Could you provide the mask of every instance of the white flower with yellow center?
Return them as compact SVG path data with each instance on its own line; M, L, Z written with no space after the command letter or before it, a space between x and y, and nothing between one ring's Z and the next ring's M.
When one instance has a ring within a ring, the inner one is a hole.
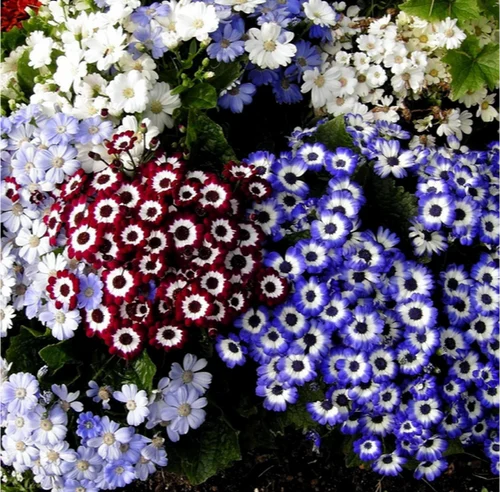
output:
M144 111L148 100L147 95L148 88L146 80L139 71L133 70L125 74L119 74L111 81L106 90L106 93L110 99L113 112L118 112L122 110L128 113L138 113Z
M178 33L182 40L186 41L195 38L201 42L208 40L210 33L218 29L219 22L214 5L207 5L201 2L195 2L182 7L178 12L176 28Z

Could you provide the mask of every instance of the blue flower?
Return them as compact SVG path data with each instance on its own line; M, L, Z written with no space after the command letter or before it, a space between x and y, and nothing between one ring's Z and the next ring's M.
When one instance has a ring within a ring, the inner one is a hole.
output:
M312 418L317 422L322 425L328 425L332 426L336 424L338 420L339 412L338 407L334 405L331 399L325 399L321 401L310 402L305 405Z
M343 245L347 237L353 228L353 224L346 216L341 213L322 210L319 215L319 220L312 221L311 228L311 234L312 238L318 241L323 241L326 246L331 248L335 248Z
M292 385L296 385L301 386L315 378L317 374L314 369L314 364L312 358L308 355L302 353L296 349L295 351L300 353L293 353L294 351L290 350L287 355L279 359L276 367L279 371L278 378L279 381L284 381Z
M402 470L402 465L407 461L405 457L400 456L395 452L388 454L384 454L374 461L372 465L373 470L382 475L387 476L397 476Z
M326 329L336 330L341 328L350 322L353 316L348 307L350 303L341 295L336 293L331 295L328 303L324 306L323 310L320 314L320 318L323 322Z
M158 26L153 29L149 25L145 27L139 27L133 34L134 38L138 41L130 43L129 50L132 54L134 59L139 58L145 50L151 52L153 58L156 59L161 58L168 49L163 43L161 35L163 31L162 27Z
M268 329L252 338L254 342L262 347L264 353L270 356L281 355L285 354L289 347L290 335L284 333L275 326L270 326Z
M239 18L237 19L242 22L237 22L222 24L219 29L211 34L211 38L215 41L208 46L207 51L209 57L220 62L228 63L234 61L236 58L244 53L244 41L241 40L244 30L243 20Z
M253 84L258 87L264 85L268 85L273 83L279 80L279 70L263 69L249 62L248 69L248 77L250 81Z
M338 147L330 156L330 157L326 162L326 169L332 176L339 177L346 175L352 175L358 164L358 155L348 148Z
M133 467L130 463L124 460L118 460L107 464L104 468L104 476L110 488L114 488L123 487L131 483L136 477Z
M145 27L149 25L154 18L159 17L163 17L168 16L171 10L170 6L167 4L162 4L155 2L147 6L142 6L137 8L131 13L130 18L133 22L140 25Z
M79 275L80 291L77 295L78 303L78 307L89 310L97 308L100 304L103 296L103 283L97 275L93 273L89 273L88 276L83 275Z
M338 371L338 380L345 384L350 383L355 385L361 382L366 383L371 379L371 365L368 363L366 355L363 351L358 352L348 348L343 350L341 358L335 363L335 365Z
M330 264L329 248L326 245L322 240L305 239L297 242L296 246L299 250L305 262L307 272L312 274L319 273L326 269Z
M267 384L258 384L256 391L257 396L264 397L263 405L267 410L278 411L285 411L288 404L296 403L298 399L298 393L296 388L285 382L274 381Z
M434 306L430 298L419 294L415 294L409 299L396 305L396 310L400 317L401 322L410 327L420 332L426 328L431 328L435 325L437 316L437 310Z
M296 247L289 247L283 258L278 252L271 252L266 255L264 259L264 265L273 268L278 271L281 275L290 279L293 279L302 274L305 269L305 263L302 257Z
M451 226L455 219L455 211L454 200L452 196L442 193L438 194L426 194L419 199L419 219L420 221L428 231L435 231L439 230L444 226Z
M319 281L316 277L312 276L307 280L301 276L296 280L295 287L295 292L292 297L292 302L296 305L298 310L306 316L315 316L319 314L328 301L328 290L325 284Z
M203 409L207 404L207 399L203 397L199 398L199 393L193 388L179 387L176 392L169 392L165 397L165 401L167 405L162 411L161 416L163 420L171 421L172 429L178 431L182 435L186 434L190 428L195 429L201 426L205 419L206 413Z
M226 339L220 335L217 337L217 341L215 347L219 355L228 367L232 368L236 365L243 365L245 362L245 354L247 351L246 347L241 346L239 338L235 335L230 333Z
M353 317L350 322L342 327L341 332L344 338L343 340L345 344L356 349L369 349L380 342L380 335L383 329L384 323L379 314L370 307L358 306L353 310Z
M311 43L305 40L300 40L295 45L297 49L292 61L293 64L287 67L284 74L288 77L296 77L299 81L302 74L307 70L312 70L316 67L320 67L322 63L321 56L317 46L312 45Z
M234 87L228 89L226 93L219 98L218 102L219 106L225 109L230 109L234 113L242 113L244 105L247 105L251 103L252 99L256 92L256 86L251 83L237 83Z
M419 463L415 470L414 475L415 479L422 479L424 478L430 481L432 481L443 473L448 467L448 465L445 459L438 459L434 461L426 461Z
M101 418L95 415L91 412L86 412L81 414L80 414L77 420L77 427L76 434L81 437L83 442L86 442L88 439L97 437L102 430L101 423Z
M407 170L411 169L414 165L414 156L412 151L405 151L401 152L400 147L400 142L397 140L392 140L388 141L384 139L376 139L372 145L373 147L373 152L376 152L377 158L374 167L375 173L384 178L392 174L395 178L401 178L407 176Z
M296 159L290 160L281 156L279 160L275 161L272 171L273 172L268 179L271 183L276 191L287 191L303 198L307 197L309 192L309 188L307 184L299 179L299 178L303 176L308 169L308 167L302 160Z
M278 80L272 83L272 90L278 104L294 104L299 102L304 98L298 85L292 82L286 77L283 77Z
M105 139L109 139L113 131L113 125L111 121L104 120L99 116L95 116L83 120L80 124L79 130L74 139L79 143L86 144L90 142L94 145L101 144Z
M46 121L41 131L40 135L48 145L66 145L79 133L79 125L77 119L71 116L61 113L56 113L55 115Z
M382 452L382 447L379 438L369 435L368 436L364 436L354 441L353 446L354 451L359 455L360 459L367 461L371 461L377 459L381 456Z
M309 323L304 313L299 310L295 303L288 301L276 307L273 312L274 317L273 321L273 325L277 327L282 332L288 333L291 336L300 337L308 331L309 327Z

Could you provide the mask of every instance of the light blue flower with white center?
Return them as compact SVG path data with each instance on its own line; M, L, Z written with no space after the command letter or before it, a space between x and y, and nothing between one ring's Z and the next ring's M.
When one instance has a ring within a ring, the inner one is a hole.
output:
M91 412L85 412L80 415L77 420L77 427L76 434L82 438L82 442L86 443L88 439L96 437L100 434L102 430L101 423L101 418Z
M352 229L353 225L351 221L344 215L340 213L334 213L327 211L320 211L319 220L313 221L311 225L311 234L312 238L318 241L323 241L327 247L334 248L342 246Z
M83 409L83 404L75 400L80 396L80 391L70 393L67 388L65 384L59 385L53 384L51 388L54 394L60 398L58 402L62 409L67 412L69 409L73 409L76 412L81 412Z
M340 330L344 338L343 339L345 345L358 349L368 350L381 342L381 334L383 330L384 323L378 312L371 307L357 306L353 312L353 317L350 322L344 325Z
M121 445L128 444L132 438L135 430L131 427L126 427L120 428L119 424L109 419L109 417L105 416L101 420L102 429L100 435L94 438L89 439L87 445L93 448L97 448L98 454L105 460L111 461L119 459L120 455L120 449Z
M104 476L107 482L110 489L122 487L131 483L136 477L135 472L132 465L128 462L124 460L117 460L107 464L104 468Z
M450 195L440 193L442 194L426 194L419 199L419 213L418 217L420 221L424 226L426 230L433 231L441 230L442 226L451 226L455 219L455 207L454 198Z
M205 371L199 372L207 366L207 359L198 359L194 354L185 354L182 367L179 363L174 362L171 367L169 374L171 381L169 387L168 386L169 391L176 391L179 387L183 386L187 388L193 388L201 395L205 393L210 385L212 380L212 375Z
M66 479L64 483L64 487L61 492L79 492L83 491L88 492L99 492L99 488L97 486L93 481L85 479L81 480L70 479Z
M355 198L351 192L345 189L337 190L331 189L318 202L318 210L333 213L340 213L352 221L356 221L363 201L359 198Z
M33 412L33 417L38 416L37 421L37 428L33 431L32 439L39 445L54 445L66 438L68 419L66 412L59 406L54 406L46 415L44 407L36 408L37 412Z
M80 162L75 159L77 152L75 148L64 144L51 145L48 149L41 149L35 156L34 163L37 169L44 174L44 180L52 184L59 184L63 182L67 176L72 176L81 166Z
M103 287L104 285L99 276L93 273L87 274L89 275L79 274L78 277L80 289L77 295L78 307L88 310L96 309L101 303L103 295Z
M101 471L105 461L97 453L96 449L83 446L79 446L75 455L76 460L72 462L72 468L65 473L66 478L79 481L84 480L94 481Z
M49 118L45 123L40 134L41 138L45 140L50 145L67 145L77 135L79 128L78 120L74 117L61 113L56 113L53 117Z
M205 419L206 413L203 409L207 404L207 399L203 397L199 398L199 393L193 388L180 387L177 391L168 393L165 398L167 405L162 412L162 419L171 422L172 428L182 435L187 433L190 428L195 429L201 426Z
M39 394L39 383L33 375L28 373L21 372L10 375L8 380L1 385L0 390L1 399L2 403L6 405L9 412L18 415L23 415L34 409L38 402Z
M277 369L279 370L278 381L290 383L288 384L302 386L307 382L315 378L317 375L314 369L314 362L310 356L302 353L300 353L300 349L290 349L285 357L281 357L277 365Z
M112 121L104 120L99 116L97 115L83 120L80 124L79 130L75 138L78 143L83 144L91 143L95 145L101 144L105 140L110 138L113 132L113 126Z
M400 317L401 322L410 327L420 332L428 328L435 326L437 315L437 310L434 306L430 298L419 294L415 294L409 299L396 305L396 310Z
M309 239L305 239L297 242L296 246L303 258L307 272L312 274L319 273L328 268L331 262L330 248L321 240Z
M329 157L326 161L326 170L333 176L337 178L347 175L347 176L351 176L358 164L358 156L355 152L348 148L338 147Z
M39 183L43 178L45 173L34 165L35 157L39 149L34 145L28 142L23 144L19 150L14 155L11 162L11 167L12 169L11 176L15 178L18 183L23 186L26 186L31 183Z

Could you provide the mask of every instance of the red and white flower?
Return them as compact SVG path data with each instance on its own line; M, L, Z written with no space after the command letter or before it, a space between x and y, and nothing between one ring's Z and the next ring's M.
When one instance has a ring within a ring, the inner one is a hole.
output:
M109 334L109 353L116 354L125 359L131 359L137 356L141 352L144 341L144 335L140 332L138 328L134 326L135 327L122 327L118 328Z
M58 310L63 308L73 310L77 307L77 295L79 291L79 281L75 274L67 270L57 271L55 275L49 277L48 281L47 290L51 299L55 301L55 305Z
M122 267L121 267L106 271L103 273L104 289L113 299L131 301L134 297L136 289L137 281L136 277L129 271Z
M176 299L175 308L175 318L177 322L182 322L187 326L194 324L200 326L205 322L206 317L211 314L213 300L209 293L201 289L196 289L196 285L191 288L185 289L179 293Z
M257 274L257 293L259 300L265 303L269 306L272 306L283 302L288 294L288 290L289 290L287 281L279 276L275 270L271 269L264 269Z
M185 342L187 337L185 331L177 324L170 322L161 322L163 323L158 323L151 328L149 332L150 344L160 349L164 349L166 351L173 349L180 349Z
M188 246L196 248L201 244L203 237L203 228L202 224L198 224L196 216L185 214L173 220L168 229L168 231L173 237L174 245L176 249L182 249Z

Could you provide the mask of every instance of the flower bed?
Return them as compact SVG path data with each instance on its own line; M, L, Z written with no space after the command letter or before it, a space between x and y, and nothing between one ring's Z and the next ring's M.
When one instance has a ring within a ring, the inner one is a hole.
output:
M498 14L488 1L444 8L412 0L383 12L362 12L359 7L321 1L227 0L150 3L136 0L43 1L29 6L6 2L10 19L2 24L2 182L1 385L2 465L6 490L111 490L146 478L163 466L199 484L240 457L240 449L269 445L290 426L303 430L319 450L341 445L349 465L363 465L382 475L397 475L406 467L419 479L433 480L447 469L446 456L478 445L498 474L499 149L495 98L498 86Z

